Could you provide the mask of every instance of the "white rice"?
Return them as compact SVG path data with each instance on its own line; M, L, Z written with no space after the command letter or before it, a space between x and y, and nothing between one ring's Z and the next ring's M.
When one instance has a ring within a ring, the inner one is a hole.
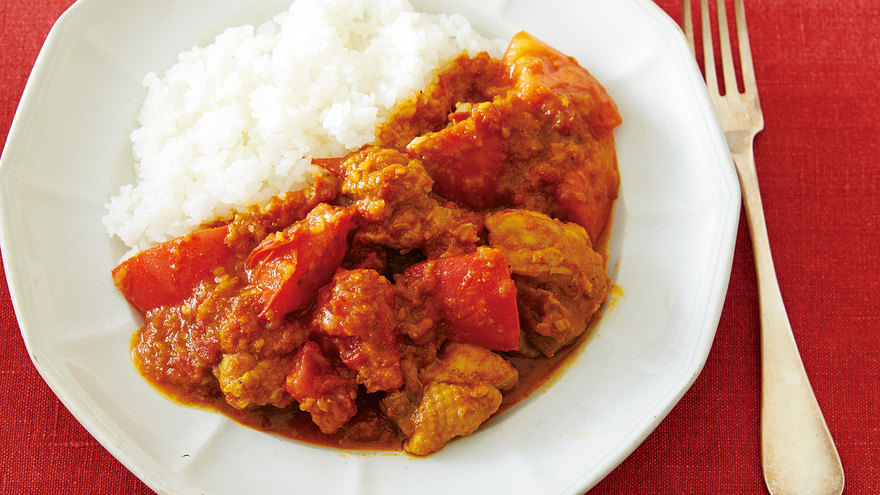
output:
M227 29L210 44L178 54L178 61L160 77L150 72L143 80L149 92L138 117L139 127L131 135L138 183L120 187L119 195L111 198L103 221L110 235L117 235L131 250L126 256L197 229L201 224L219 218L229 218L233 211L268 200L271 196L308 185L315 169L310 165L310 157L341 156L373 141L375 126L385 120L398 103L429 84L436 70L466 50L471 56L482 50L500 58L507 42L486 39L477 34L463 17L417 13L406 0L296 0L289 9L256 28L249 25Z

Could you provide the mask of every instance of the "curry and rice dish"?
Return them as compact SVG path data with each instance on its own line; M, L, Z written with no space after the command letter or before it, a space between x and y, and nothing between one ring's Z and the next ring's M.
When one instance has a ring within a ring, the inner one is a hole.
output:
M265 203L238 210L232 218L208 223L199 230L139 252L112 270L116 286L145 316L145 325L131 339L135 367L152 386L177 402L217 410L248 426L308 442L347 449L400 450L418 456L436 453L455 437L467 435L540 384L597 318L610 286L604 257L594 249L609 219L619 184L613 130L622 121L615 105L601 85L575 61L524 32L515 36L500 59L484 53L456 57L431 85L405 101L377 128L374 141L340 157L313 159L321 169L308 187L280 194Z

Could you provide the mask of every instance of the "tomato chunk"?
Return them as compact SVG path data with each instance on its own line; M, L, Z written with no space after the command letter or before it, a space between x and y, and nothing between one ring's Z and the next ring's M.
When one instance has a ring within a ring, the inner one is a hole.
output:
M263 309L260 316L271 321L278 320L288 313L303 309L315 299L320 288L330 282L336 270L341 264L347 248L347 236L353 225L354 210L332 206L322 203L315 207L304 219L293 224L284 231L269 236L251 252L245 264L250 273L250 283L262 292Z
M228 267L233 260L232 251L224 242L227 230L225 226L188 234L141 252L125 261L111 271L116 286L128 300L144 313L158 307L178 304L191 295L200 282L212 277L215 269L219 267Z
M426 261L412 266L403 272L400 280L406 285L416 287L420 292L433 298L435 309L446 325L450 341L480 346L491 350L504 351L517 350L520 332L519 321L516 303L516 289L511 277L508 263L503 253L498 248L480 247L475 253Z

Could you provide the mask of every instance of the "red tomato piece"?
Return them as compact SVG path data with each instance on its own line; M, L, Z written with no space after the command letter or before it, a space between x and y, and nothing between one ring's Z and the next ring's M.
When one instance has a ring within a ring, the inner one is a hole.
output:
M277 320L289 313L305 308L316 298L319 288L330 282L336 270L341 264L348 245L347 236L353 225L354 210L322 204L315 207L304 219L293 224L284 231L269 236L251 252L245 264L250 273L250 283L262 292L263 309L260 316L271 321Z
M501 203L503 199L498 190L499 183L505 171L507 156L505 146L507 139L503 137L501 116L494 107L476 106L463 120L442 130L413 141L407 146L407 152L411 157L421 159L434 182L433 191L450 200L478 211L491 208Z
M574 59L525 32L521 32L512 37L502 61L509 67L510 73L519 87L545 87L554 92L573 96L571 105L584 105L583 112L588 117L590 125L603 129L611 129L620 125L622 121L618 108L611 97L598 81Z
M439 315L446 324L450 341L480 346L491 350L504 351L517 350L520 332L519 319L516 302L516 289L512 280L507 259L498 248L480 247L475 253L426 261L412 266L403 272L401 281L408 286L418 287L421 293L430 297Z
M125 261L111 271L116 286L128 300L144 313L158 307L178 304L190 296L199 283L212 277L216 268L228 266L233 260L232 250L224 243L227 230L225 226L188 234L141 252Z

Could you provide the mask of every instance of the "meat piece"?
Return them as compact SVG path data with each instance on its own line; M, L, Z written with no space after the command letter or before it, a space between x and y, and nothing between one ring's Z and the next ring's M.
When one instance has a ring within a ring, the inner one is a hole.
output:
M390 268L388 254L386 248L368 243L358 236L354 236L343 260L342 267L350 270L359 269L369 269L374 270L380 274L385 275L389 272Z
M285 388L299 403L300 409L310 413L313 421L324 434L334 433L356 414L357 408L355 401L357 394L357 386L354 378L349 375L345 366L340 363L334 363L322 354L317 343L309 341L295 355L290 366L290 370L285 382Z
M525 337L529 344L542 354L551 357L560 349L572 342L584 332L592 314L587 311L585 306L578 303L582 300L572 293L569 297L560 296L549 290L538 288L526 281L518 281L518 305L525 330Z
M202 282L190 297L178 305L157 308L149 313L146 325L135 342L132 355L136 365L146 376L162 378L160 384L187 391L193 397L222 394L231 406L242 409L271 404L280 407L288 405L292 400L282 387L292 353L308 338L309 327L296 320L289 320L270 329L258 318L259 304L255 294L241 291L247 284L243 276L217 268L213 280Z
M337 431L340 447L361 450L373 447L387 448L391 444L398 447L402 441L400 431L376 409L371 407L359 407L358 413Z
M502 400L501 392L485 383L479 383L475 385L460 385L432 382L426 387L418 408L412 416L413 432L403 444L404 450L415 455L429 455L442 449L448 441L457 436L465 436L471 434L497 410Z
M424 384L421 390L405 389L390 394L382 402L383 409L407 437L403 447L405 451L417 455L427 455L439 451L452 438L471 434L497 410L502 400L501 390L512 388L518 379L516 368L501 356L481 347L467 344L447 343L433 363L418 372L419 382Z
M203 321L198 321L193 314L183 311L177 306L157 308L149 313L144 327L137 332L132 341L132 359L136 367L149 381L166 390L170 388L179 393L198 395L204 400L216 387L211 369L220 361L222 356L219 340L214 328ZM206 291L198 291L192 298L201 301L206 295Z
M606 299L608 280L605 270L605 259L593 250L589 237L583 227L573 223L565 223L542 214L524 210L504 210L488 216L485 224L489 232L489 244L503 251L509 262L517 288L517 301L524 330L529 341L545 355L550 356L582 334L595 313Z
M318 296L318 304L314 314L314 324L317 329L329 336L343 363L356 373L358 382L363 384L370 393L382 390L392 390L401 386L403 380L400 367L400 355L394 331L397 321L394 305L394 293L390 282L372 270L350 270L338 269L331 284L322 288Z
M394 150L371 147L360 151L347 158L343 164L347 172L340 191L354 200L354 206L360 214L358 236L369 243L401 250L422 249L429 258L453 255L473 251L482 231L482 223L479 216L450 204L443 204L431 193L433 182L424 169L420 162Z
M235 318L222 319L217 331L224 355L220 363L213 370L228 404L239 409L248 409L261 406L271 405L283 408L293 401L283 387L290 365L291 356L309 337L310 323L299 319L289 319L278 325L270 326L258 317L260 305L255 294L243 293L232 299L229 307L222 310L227 314L236 314Z
M505 359L499 355L479 346L450 342L444 346L436 360L419 372L419 380L424 383L437 382L456 384L488 383L494 388L501 390L508 390L514 386L518 378L517 370Z
M263 359L258 359L254 354L225 354L218 367L218 380L228 403L238 409L245 409L258 406L269 405L284 408L293 402L293 398L285 391L284 385L290 366L290 357L286 356Z

